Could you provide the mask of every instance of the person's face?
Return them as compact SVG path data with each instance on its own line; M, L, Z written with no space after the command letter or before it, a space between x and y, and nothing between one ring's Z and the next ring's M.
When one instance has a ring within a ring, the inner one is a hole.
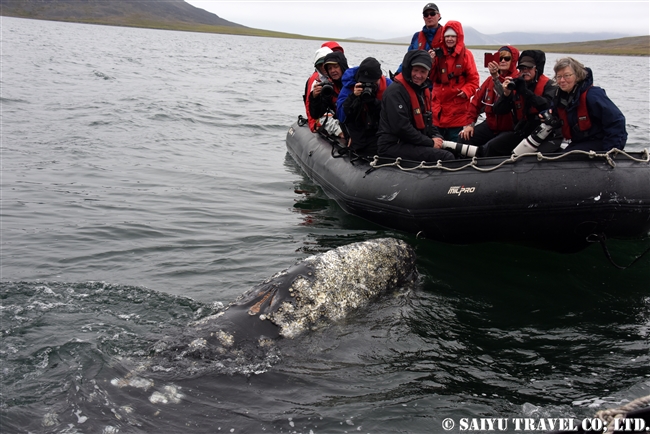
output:
M427 80L430 71L420 65L416 65L412 67L411 75L411 79L414 84L420 86Z
M457 40L457 36L455 35L446 35L444 38L446 46L449 48L452 48L456 46Z
M533 67L521 66L518 68L520 72L520 76L527 82L532 81L535 79L536 71L536 67Z
M423 16L424 22L426 27L431 28L436 27L438 24L440 19L440 15L438 11L435 11L431 9L429 9L423 12Z
M575 86L577 81L575 73L570 66L568 66L556 72L556 81L558 85L562 91L568 92L572 91Z
M325 75L326 73L325 69L324 68L324 64L320 63L322 64L317 65L316 68L321 75Z
M330 63L325 66L326 68L327 73L332 80L337 80L341 78L342 76L342 72L341 68L339 64L334 64Z
M509 72L511 66L512 60L512 54L507 51L503 51L499 53L499 67L498 67L500 72Z

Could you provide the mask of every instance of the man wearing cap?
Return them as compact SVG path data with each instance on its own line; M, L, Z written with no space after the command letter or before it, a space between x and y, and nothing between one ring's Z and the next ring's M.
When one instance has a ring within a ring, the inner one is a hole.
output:
M362 61L360 65L349 69L345 72L342 79L343 85L337 101L337 116L349 140L349 145L359 156L372 157L377 154L377 131L380 118L381 102L385 89L393 82L383 75L380 64L374 57L368 57Z
M434 55L433 50L443 47L444 40L443 42L442 26L439 22L441 17L438 7L433 3L429 3L424 6L423 11L424 26L421 31L417 32L413 35L411 43L408 50L424 50L429 52L433 57Z
M317 122L317 118L315 119L311 116L309 106L310 98L307 96L311 94L316 84L326 79L326 74L324 68L324 60L326 55L332 52L330 48L324 46L315 51L314 63L315 71L306 82L305 93L303 96L303 100L305 105L308 122L311 131L315 132Z
M347 60L342 52L335 51L326 55L323 63L326 75L329 81L325 81L317 82L309 96L309 104L310 116L315 119L319 119L315 129L324 128L329 134L344 138L344 135L336 118L337 99L342 87L342 76L348 68Z
M468 114L470 110L470 101L479 87L479 76L473 55L470 50L466 49L464 42L464 33L461 23L457 21L449 21L443 28L445 46L444 50L435 57L430 77L433 83L433 99L432 103L433 123L439 130L445 140L457 142L460 132L466 124Z
M518 62L519 78L506 77L503 83L503 96L496 101L493 107L494 114L511 114L515 125L513 134L500 136L491 141L486 152L487 156L508 156L519 143L523 139L532 133L541 123L539 113L549 109L557 90L557 85L543 74L545 63L545 53L540 50L524 50L521 54ZM561 126L555 129L538 148L538 152L547 153L559 151L562 140Z
M402 63L403 72L395 76L395 80L385 91L382 99L381 112L378 133L378 151L380 156L391 158L402 158L408 160L433 162L441 160L453 160L454 156L450 152L440 149L442 145L442 137L432 123L431 108L431 97L429 87L430 82L428 78L432 63L431 56L426 52L421 50L407 51Z
M437 4L429 3L424 6L423 11L424 26L421 31L415 32L407 51L420 50L428 51L432 58L435 56L435 50L443 47L444 43L442 31L442 26L439 22L441 17ZM395 74L401 73L403 65L400 65Z

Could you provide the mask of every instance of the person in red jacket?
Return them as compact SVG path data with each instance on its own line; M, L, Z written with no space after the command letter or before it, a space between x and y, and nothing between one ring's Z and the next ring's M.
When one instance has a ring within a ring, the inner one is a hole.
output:
M476 146L482 146L500 134L513 130L514 126L511 114L495 114L493 108L496 100L503 95L503 83L507 77L515 78L518 76L517 63L519 59L519 52L514 46L505 46L499 49L499 62L493 61L488 64L490 75L483 83L478 91L471 101L469 108L467 124L460 133L460 142ZM485 121L476 125L480 113L485 113ZM476 155L483 156L480 149Z
M479 86L479 76L472 53L466 49L464 42L464 33L461 23L457 21L449 21L443 28L445 47L437 52L430 77L433 84L432 107L434 124L440 131L446 141L457 141L459 133L466 123L470 100L475 93Z
M309 128L312 132L316 131L318 120L318 118L313 118L310 113L310 100L309 96L313 91L317 83L327 80L327 75L324 68L324 62L326 55L333 51L323 43L323 46L316 51L314 61L314 66L315 70L306 83L305 88L305 92L303 96Z

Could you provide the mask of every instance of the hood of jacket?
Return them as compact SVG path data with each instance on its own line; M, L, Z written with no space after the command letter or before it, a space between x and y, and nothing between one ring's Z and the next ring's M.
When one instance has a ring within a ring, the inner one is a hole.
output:
M513 46L508 45L500 48L499 52L506 48L510 51L512 57L509 69L506 75L514 78L514 77L518 76L518 71L517 67L520 56L519 50Z
M430 69L432 65L431 55L427 51L421 50L413 50L407 52L403 60L402 65L402 75L406 81L410 83L413 87L417 89L419 87L412 83L412 63L424 63L429 65ZM424 88L429 87L431 83L429 79L427 79L420 88Z
M533 58L535 62L536 66L537 74L535 82L536 82L540 75L544 74L544 69L546 61L546 57L544 52L540 50L525 50L520 53L520 58L527 56L529 56Z
M458 55L463 48L465 48L464 37L464 33L463 28L461 23L457 21L448 21L442 29L443 33L443 38L446 31L450 28L456 32L457 36L457 42L453 52L454 54ZM446 53L447 55L448 51L446 45L444 45Z
M334 51L325 56L324 63L332 62L333 61L337 63L341 68L342 74L344 74L349 68L345 55L342 52Z
M327 41L320 46L322 47L326 47L332 50L333 51L339 51L343 53L345 51L344 50L337 42L333 41Z

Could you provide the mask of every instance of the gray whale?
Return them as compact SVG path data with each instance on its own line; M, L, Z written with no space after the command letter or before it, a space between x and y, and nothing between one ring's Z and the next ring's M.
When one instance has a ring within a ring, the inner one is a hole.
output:
M180 337L158 343L154 348L155 353L170 359L192 358L205 359L218 359L228 355L250 353L251 348L263 351L277 338L294 338L311 328L321 321L335 321L343 318L351 312L364 306L381 294L408 284L416 277L414 249L405 242L394 238L382 238L342 246L324 253L311 256L280 272L252 288L233 302L223 311L190 324Z

